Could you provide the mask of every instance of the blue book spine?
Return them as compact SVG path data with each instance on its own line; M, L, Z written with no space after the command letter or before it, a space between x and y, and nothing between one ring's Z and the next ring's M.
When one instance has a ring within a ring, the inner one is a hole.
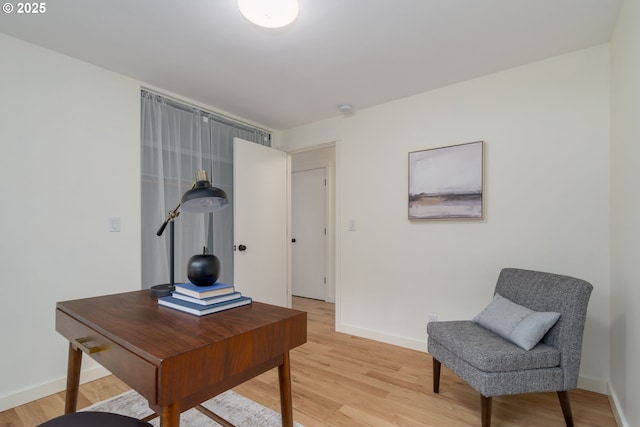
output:
M198 298L202 298L215 295L220 295L233 292L235 286L222 283L216 283L212 285L208 286L198 286L191 283L179 283L175 285L175 290L183 294L193 296Z
M241 297L234 300L216 303L209 306L204 306L175 298L171 296L158 298L158 304L167 307L192 314L199 316L201 316L226 310L233 308L251 304L252 299L248 297Z
M190 302L204 306L212 305L220 302L224 302L234 300L241 297L243 295L239 292L233 292L228 294L218 295L210 297L203 298L199 298L188 295L183 294L178 291L175 291L171 293L174 298Z

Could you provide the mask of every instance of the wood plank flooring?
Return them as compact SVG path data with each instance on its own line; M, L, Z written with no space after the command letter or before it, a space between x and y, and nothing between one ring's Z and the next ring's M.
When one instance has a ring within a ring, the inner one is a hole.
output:
M308 312L308 343L291 351L291 365L294 419L308 427L420 426L455 427L480 426L480 399L478 394L443 366L439 394L432 393L431 358L429 354L334 332L334 304L294 297L293 307ZM519 396L497 397L493 399L493 427L521 426L532 427L565 426L556 393L541 393ZM63 413L64 407L64 391L0 413L0 427L31 427ZM575 427L612 427L616 425L607 396L583 390L570 391ZM239 393L279 412L278 371L274 369L234 389ZM84 407L130 389L113 375L80 386L79 407Z

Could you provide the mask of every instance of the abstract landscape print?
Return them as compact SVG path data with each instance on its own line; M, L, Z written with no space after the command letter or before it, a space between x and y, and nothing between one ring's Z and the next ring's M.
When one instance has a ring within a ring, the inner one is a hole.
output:
M409 219L483 219L483 153L484 145L483 141L469 143L412 152L409 153L409 182L408 215Z

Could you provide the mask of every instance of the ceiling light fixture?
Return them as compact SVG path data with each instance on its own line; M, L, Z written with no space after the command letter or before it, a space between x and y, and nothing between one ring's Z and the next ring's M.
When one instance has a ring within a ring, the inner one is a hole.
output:
M243 16L251 22L257 25L268 28L280 28L289 25L297 18L299 10L298 0L237 0L238 7Z

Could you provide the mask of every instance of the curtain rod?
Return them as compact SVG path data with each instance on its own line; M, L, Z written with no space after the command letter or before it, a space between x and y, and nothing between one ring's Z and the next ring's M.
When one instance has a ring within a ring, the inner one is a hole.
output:
M141 88L141 95L150 94L164 99L171 106L186 111L193 111L194 109L217 122L235 127L247 131L267 135L270 141L271 135L271 131L267 130L239 120L206 110L201 107L191 103L171 97L167 95L159 93L153 90L145 88Z

